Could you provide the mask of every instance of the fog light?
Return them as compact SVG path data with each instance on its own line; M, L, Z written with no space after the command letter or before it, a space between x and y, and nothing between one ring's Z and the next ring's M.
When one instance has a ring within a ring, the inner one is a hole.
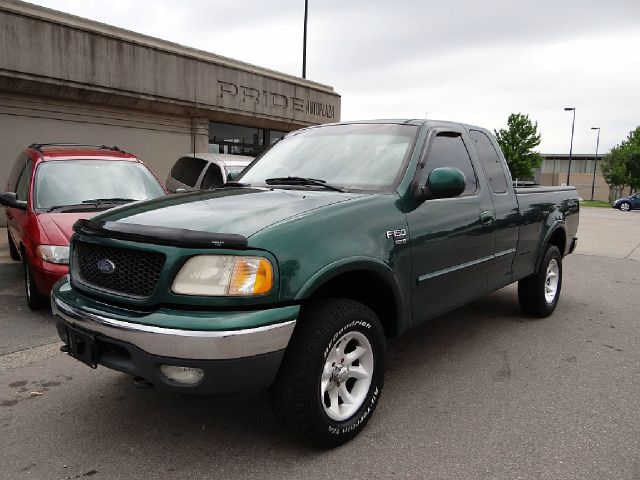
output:
M186 384L196 384L201 381L204 376L204 371L199 368L183 367L185 366L166 365L164 364L160 366L161 373L167 378L177 383Z

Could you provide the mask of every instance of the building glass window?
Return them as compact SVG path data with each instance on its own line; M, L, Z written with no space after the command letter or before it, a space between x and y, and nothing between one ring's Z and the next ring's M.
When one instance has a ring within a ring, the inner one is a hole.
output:
M284 136L287 132L275 130L269 130L269 145L271 145L277 141Z
M265 133L264 129L221 123L209 122L209 153L217 153L243 155L256 156L264 150L265 146L264 141Z
M287 133L288 132L278 130L266 129L215 122L209 122L209 153L231 154L240 155L257 156Z

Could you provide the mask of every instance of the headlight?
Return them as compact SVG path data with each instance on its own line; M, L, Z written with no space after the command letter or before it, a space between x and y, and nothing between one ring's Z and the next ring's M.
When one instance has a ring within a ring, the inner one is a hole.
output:
M247 296L268 294L273 288L273 269L269 260L261 257L247 257L228 255L198 255L189 259L177 274L172 286L172 291L178 294L212 296Z
M69 264L69 247L67 246L43 245L39 245L36 250L39 257L43 260L47 262L58 264Z

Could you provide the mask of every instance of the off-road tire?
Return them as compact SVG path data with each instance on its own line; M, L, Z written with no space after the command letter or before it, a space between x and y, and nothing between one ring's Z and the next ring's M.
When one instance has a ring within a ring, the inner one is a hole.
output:
M380 398L383 386L386 351L386 340L380 321L372 310L358 302L345 299L323 299L304 307L284 356L279 372L270 390L271 403L275 414L290 431L306 442L325 448L331 448L341 445L357 435L365 426L371 417ZM343 421L335 421L327 415L320 391L325 363L339 341L349 332L365 335L373 353L373 369L370 386L359 408L350 416Z
M547 246L547 248L538 270L536 273L519 281L518 284L518 298L521 311L527 315L543 318L552 314L556 307L559 300L562 284L562 256L558 248L554 245ZM546 289L548 278L547 274L550 264L555 260L558 272L558 281L553 298L550 302L546 296Z
M12 260L19 261L21 258L18 250L13 241L9 232L8 227L7 230L7 239L9 247L10 256Z

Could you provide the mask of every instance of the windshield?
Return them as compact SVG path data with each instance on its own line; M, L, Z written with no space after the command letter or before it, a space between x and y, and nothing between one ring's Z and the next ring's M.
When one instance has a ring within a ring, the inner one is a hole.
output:
M417 126L389 124L347 124L313 128L290 135L276 144L238 178L241 183L256 185L265 185L267 179L280 179L284 177L297 177L321 180L329 184L347 189L383 191L393 189L405 158L417 130Z
M106 199L122 199L143 200L161 196L165 193L158 181L144 165L135 162L114 160L83 160L48 161L40 164L37 169L35 183L36 208L45 209L56 206L73 205L81 204L89 200Z

